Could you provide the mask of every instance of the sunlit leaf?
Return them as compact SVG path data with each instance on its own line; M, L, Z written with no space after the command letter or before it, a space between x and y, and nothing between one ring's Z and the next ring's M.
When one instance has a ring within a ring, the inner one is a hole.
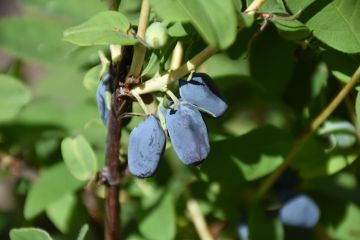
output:
M13 240L52 240L52 239L49 234L45 231L37 228L20 228L16 229L12 229L10 232L10 239Z
M64 40L68 41L81 46L100 45L116 44L123 45L133 45L137 43L137 40L133 37L129 31L130 29L130 22L125 16L118 12L112 11L105 11L99 13L85 22L77 26L71 27L64 31Z
M71 173L74 177L80 180L87 180L94 175L97 170L97 159L95 154L91 147L87 141L83 136L79 136L75 138L66 138L62 141L61 146L62 154L65 163L67 167Z
M0 75L0 122L7 121L13 119L24 105L30 101L31 93L29 89L19 80L9 75L1 74Z

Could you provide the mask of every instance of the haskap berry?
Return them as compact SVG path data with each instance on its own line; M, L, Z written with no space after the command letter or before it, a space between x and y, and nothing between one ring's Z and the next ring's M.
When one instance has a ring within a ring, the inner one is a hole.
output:
M282 223L286 225L303 228L310 228L314 227L317 223L320 217L320 212L319 208L315 202L308 196L304 194L298 194L284 202L281 207L279 211L279 217Z
M100 114L100 116L104 124L107 125L108 120L109 116L109 110L106 105L106 92L108 88L110 79L110 75L109 74L105 74L102 78L97 89L96 94L96 100L98 108L98 110Z
M224 98L217 88L210 76L204 73L193 73L190 81L180 80L180 88L179 90L181 98L186 101L210 112L215 116L213 117L218 117L222 115L227 110L228 106Z
M155 173L162 155L165 147L166 141L165 135L158 119L155 115L149 115L136 127L132 130L129 137L128 150L128 163L129 171L134 175L141 178L146 178L151 176Z
M172 145L179 158L184 164L189 165L196 165L200 163L205 160L209 153L210 149L207 130L206 126L199 111L189 104L184 103L180 102L179 104L175 104L172 109L167 109L165 119L168 131Z

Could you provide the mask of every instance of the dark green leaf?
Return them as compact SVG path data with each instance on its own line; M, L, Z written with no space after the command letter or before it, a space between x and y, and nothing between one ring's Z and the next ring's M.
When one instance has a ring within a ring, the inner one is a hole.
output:
M264 176L270 173L282 163L285 155L291 145L291 139L286 132L271 126L265 126L267 127L260 128L238 137L215 142L212 145L212 152L208 161L220 161L224 162L229 161L234 162L246 180L250 181Z

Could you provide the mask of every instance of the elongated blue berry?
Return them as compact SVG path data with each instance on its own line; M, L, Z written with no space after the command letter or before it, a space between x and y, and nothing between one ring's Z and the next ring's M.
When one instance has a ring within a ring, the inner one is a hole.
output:
M108 120L109 116L109 110L106 105L106 92L108 88L110 77L109 73L103 76L103 77L101 80L97 89L96 96L96 100L98 108L98 110L100 114L100 116L104 124L107 125Z
M129 171L134 175L141 178L146 178L151 176L155 173L164 150L165 144L166 142L165 135L156 116L150 114L145 120L132 130L129 137L128 150L128 163Z
M190 81L180 80L180 90L179 88L181 98L186 101L206 110L214 114L215 117L219 117L227 110L228 106L223 96L221 95L210 76L204 73L194 73Z
M300 194L289 199L284 203L280 209L279 214L280 219L283 224L303 228L310 228L316 225L320 217L320 210L316 204L311 198L304 194Z
M205 160L209 153L210 149L210 145L209 145L207 129L199 111L192 106L184 103L179 103L181 104L175 105L173 109L167 109L165 119L171 142L173 147L179 158L184 164L189 165L195 165L200 163Z

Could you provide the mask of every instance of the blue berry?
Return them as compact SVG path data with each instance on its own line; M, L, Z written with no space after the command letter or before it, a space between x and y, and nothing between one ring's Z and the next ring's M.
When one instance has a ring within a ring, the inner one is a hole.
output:
M106 92L108 88L110 79L110 76L111 75L107 74L102 77L102 78L97 89L96 96L96 100L101 119L106 126L108 121L109 115L109 110L106 105Z
M280 209L279 214L280 219L283 224L296 227L305 228L311 228L316 225L320 217L320 210L316 204L311 198L304 194L300 194L291 198L284 202Z
M165 135L156 116L150 115L136 127L132 130L129 137L128 150L128 163L129 171L134 175L141 178L145 178L150 177L155 173L162 155L165 147L166 141Z
M192 77L190 81L180 80L180 90L179 88L181 98L186 101L210 112L216 117L220 116L227 110L228 106L223 96L221 95L212 79L207 74L203 73L193 73Z
M173 109L166 109L166 114L165 119L168 131L172 145L179 158L184 164L189 165L196 165L200 163L205 160L209 153L210 149L207 130L206 126L203 120L199 111L189 104L181 103L174 106Z

